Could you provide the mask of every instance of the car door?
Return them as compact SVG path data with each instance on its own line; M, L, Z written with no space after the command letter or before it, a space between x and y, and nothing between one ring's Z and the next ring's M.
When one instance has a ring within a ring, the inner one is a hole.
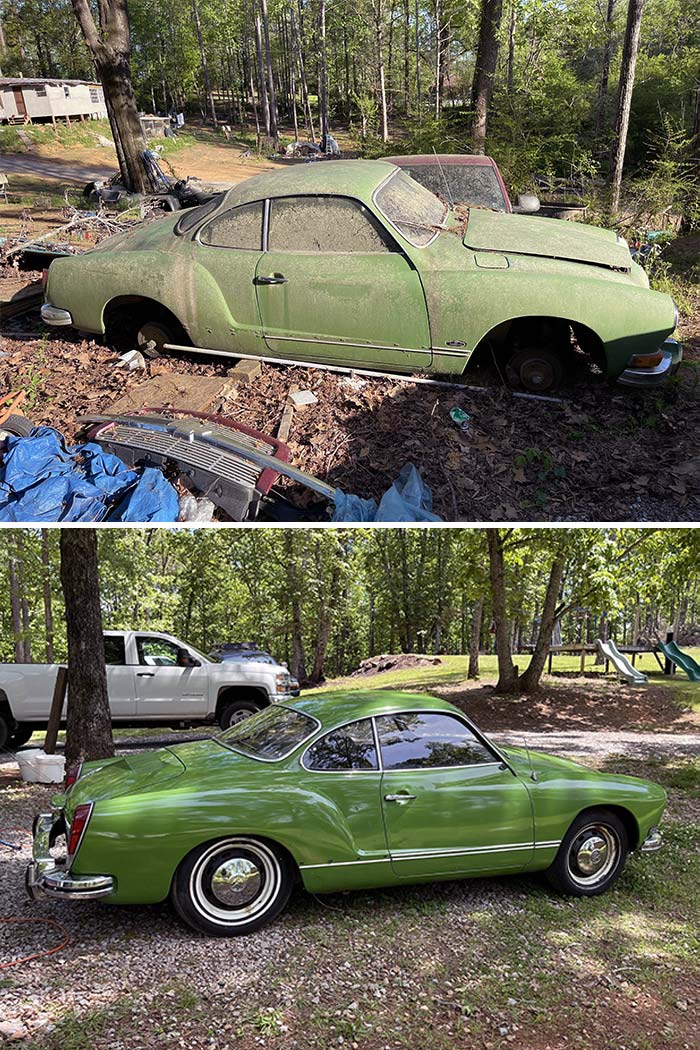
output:
M308 771L307 790L312 792L321 806L331 805L333 814L333 822L340 840L361 860L386 859L387 848L382 815L381 790L381 778L371 718L366 718L336 728L315 741L302 756L302 767Z
M178 666L179 647L175 643L157 636L137 635L136 640L138 664L135 669L137 697L136 702L136 717L157 720L176 720L180 718L203 717L207 714L207 700L208 678L207 670L198 661L196 666Z
M484 872L503 872L525 868L534 850L532 807L527 787L496 754L491 752L463 720L446 712L412 711L375 719L383 769L381 791L387 842L395 872L401 877Z
M343 197L311 195L270 199L265 252L258 261L255 280L264 338L269 352L279 357L394 370L413 370L430 366L432 356L427 308L421 280L416 268L375 216L361 202Z

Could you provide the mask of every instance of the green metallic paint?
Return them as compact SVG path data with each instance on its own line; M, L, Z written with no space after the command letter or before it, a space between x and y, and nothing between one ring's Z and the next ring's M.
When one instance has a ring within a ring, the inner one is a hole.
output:
M300 762L311 741L348 721L411 710L435 710L465 716L443 700L419 694L379 691L302 698L287 705L319 719L321 728L284 760L263 762L243 755L214 739L86 765L81 777L64 798L69 823L78 804L94 802L92 815L72 868L75 874L109 874L115 878L114 903L151 903L165 899L180 861L198 845L237 833L268 839L286 848L299 868L305 887L314 893L510 871L542 870L550 865L573 818L589 807L613 806L623 814L640 842L661 818L666 796L659 786L630 777L602 774L553 756L495 747L472 726L493 753L493 763L458 768L392 771L320 772L306 770ZM408 791L417 797L407 805L384 802L384 795Z
M583 327L599 338L610 378L617 378L632 354L653 353L674 329L674 306L670 296L649 290L646 276L612 232L567 222L471 209L466 226L460 213L449 212L443 229L427 247L416 248L386 221L374 200L376 189L397 169L381 161L343 161L295 167L250 178L226 193L216 213L241 204L289 195L332 194L358 199L380 220L400 252L361 254L280 253L210 247L198 243L197 228L179 237L173 231L181 215L168 216L145 227L110 238L93 251L51 263L46 297L54 306L70 310L76 328L102 334L110 302L122 297L147 298L165 307L179 320L194 345L231 353L243 353L409 372L462 373L472 352L489 336L497 339L519 318L547 317ZM284 272L288 284L256 287L254 276ZM450 341L465 344L460 353L449 348Z

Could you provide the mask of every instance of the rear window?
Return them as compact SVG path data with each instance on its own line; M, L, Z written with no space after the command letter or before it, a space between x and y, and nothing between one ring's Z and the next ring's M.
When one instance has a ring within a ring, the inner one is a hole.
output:
M384 215L410 243L417 247L423 247L432 241L447 212L447 208L438 197L408 175L399 168L375 193L374 202Z
M316 720L294 709L274 705L236 724L222 734L220 739L233 749L258 759L267 760L279 760L290 754L318 728L319 724Z
M176 234L182 235L190 231L202 220L208 215L213 213L223 201L224 192L217 194L210 200L203 205L185 210L174 228Z
M426 164L424 165L404 165L401 169L434 194L451 199L454 203L503 211L507 210L505 198L494 169L490 165Z

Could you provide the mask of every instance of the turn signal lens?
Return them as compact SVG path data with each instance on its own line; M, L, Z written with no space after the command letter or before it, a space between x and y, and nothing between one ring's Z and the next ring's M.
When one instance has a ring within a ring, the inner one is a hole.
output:
M633 355L629 362L629 367L636 368L653 368L660 364L663 358L663 354L660 350L652 354L642 355Z
M68 791L79 778L82 771L83 763L81 762L66 770L63 786L65 791Z
M74 856L78 849L92 810L92 803L79 805L75 810L70 828L67 851L70 857Z
M43 291L46 291L48 280L48 268L42 270L41 285Z

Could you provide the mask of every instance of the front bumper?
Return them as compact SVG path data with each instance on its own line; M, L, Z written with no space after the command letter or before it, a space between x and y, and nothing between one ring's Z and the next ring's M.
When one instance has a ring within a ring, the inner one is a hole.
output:
M50 813L38 815L34 825L33 859L28 866L25 878L26 889L31 899L36 900L46 896L50 898L91 900L108 896L114 892L114 879L107 875L75 875L61 866L51 855L50 850L52 832L56 823L56 816Z
M669 377L677 371L683 356L683 349L681 344L673 339L667 339L661 347L663 355L662 361L655 367L646 369L642 368L626 368L616 380L620 385L639 388L655 387L666 382Z
M64 309L55 307L50 302L44 302L40 312L42 321L50 325L57 326L70 326L73 322L70 312Z
M658 827L652 827L649 831L647 837L641 845L640 850L642 852L653 852L657 851L662 847L663 841L663 835Z

